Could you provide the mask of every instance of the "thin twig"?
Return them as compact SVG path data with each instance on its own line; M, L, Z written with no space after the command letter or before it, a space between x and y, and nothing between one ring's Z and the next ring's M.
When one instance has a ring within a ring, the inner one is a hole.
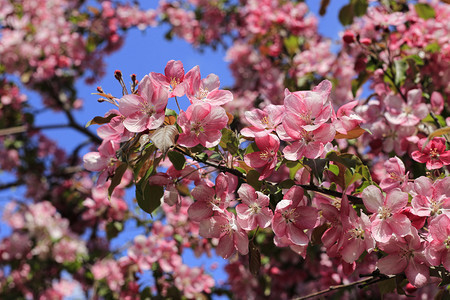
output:
M339 285L331 286L327 289L312 293L305 296L294 298L291 300L302 300L311 298L319 296L337 290L350 288L356 286L360 288L376 283L382 281L390 279L395 277L395 275L390 275L388 276L384 276L380 277L376 276L371 276L368 278L353 282L352 283Z

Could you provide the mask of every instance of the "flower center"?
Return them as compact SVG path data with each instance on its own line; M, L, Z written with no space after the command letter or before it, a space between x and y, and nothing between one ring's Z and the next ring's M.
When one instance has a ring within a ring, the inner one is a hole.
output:
M385 220L386 219L390 217L391 215L391 213L390 208L384 207L385 206L381 207L380 207L378 211L378 215L380 218Z
M197 122L193 124L191 128L191 131L193 131L197 137L200 133L204 132L204 128L203 128L201 123L199 122Z
M293 223L297 217L297 212L296 214L295 209L292 208L282 212L283 219L284 218L286 223Z

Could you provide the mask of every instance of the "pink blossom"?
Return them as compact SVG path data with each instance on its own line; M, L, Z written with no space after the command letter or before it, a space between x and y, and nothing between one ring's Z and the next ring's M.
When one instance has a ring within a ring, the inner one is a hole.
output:
M216 146L220 142L221 136L221 130L227 126L228 118L224 109L218 106L213 106L208 103L195 103L188 107L186 112L181 111L177 121L183 132L179 135L178 144L187 147L193 147L199 144L201 144L207 148Z
M384 100L386 107L387 112L385 114L386 119L392 124L397 125L408 126L412 126L416 125L424 118L428 115L428 109L425 103L421 103L422 95L422 91L418 89L414 89L409 91L407 95L407 102L405 103L399 96L395 95L388 95Z
M400 237L404 236L410 233L411 227L411 221L400 211L408 204L408 195L397 188L392 190L385 196L383 196L381 190L372 184L363 190L362 197L364 204L368 211L374 213L371 218L372 225L370 229L373 237L377 241L387 243L394 233Z
M188 88L186 92L188 99L189 97L190 102L194 104L198 102L203 103L208 103L212 105L222 105L229 102L233 100L233 94L229 91L223 90L219 90L220 82L218 76L214 74L209 74L206 78L202 79L201 78L199 66L195 66L186 74L185 79L188 85Z
M293 186L285 195L282 201L279 202L276 207L272 223L272 228L276 236L281 237L287 237L293 244L303 246L309 244L309 239L303 230L315 228L318 216L318 212L316 208L307 205L307 199L304 195L303 189L297 186Z
M434 182L428 177L422 176L414 180L414 189L417 194L413 198L411 202L413 213L418 216L427 217L431 216L435 217L440 214L444 213L450 216L450 177L446 177L442 179L439 179Z
M344 134L347 134L347 132L358 127L363 121L363 120L359 115L355 113L353 109L358 105L358 101L352 101L340 107L337 112L333 119L336 118L333 123L337 132Z
M323 81L312 91L303 91L291 93L287 90L284 102L285 110L286 114L283 120L283 125L288 135L294 139L300 139L304 136L299 129L309 132L317 129L330 119L332 112L332 108L329 102L328 97L332 87L330 81Z
M216 253L224 258L228 258L238 250L240 254L245 255L248 253L248 237L246 232L244 231L236 220L235 215L225 210L223 213L219 213L207 219L201 221L200 226L200 235L206 238L219 238L219 242L216 249Z
M168 94L166 89L154 83L147 74L139 83L138 94L134 94L124 95L119 101L119 112L126 118L123 122L125 128L132 132L141 132L147 129L155 129L159 127L163 124L165 115L165 110L168 100Z
M183 65L181 61L170 60L166 65L165 70L165 74L156 73L154 72L150 73L151 78L156 82L166 87L169 91L168 97L180 97L184 95L186 91L187 87L186 86L186 82L184 82L185 74Z
M438 169L445 165L450 165L450 151L446 151L446 143L444 138L440 137L435 137L424 146L427 141L426 137L418 141L418 146L419 150L417 150L411 153L411 157L416 161L422 163L426 163L426 168L430 170Z
M280 144L279 139L275 136L271 134L267 134L259 133L255 138L255 142L257 146L260 151L258 151L245 155L244 160L246 164L259 171L260 175L259 180L262 180L270 176L275 168L278 160L277 157Z
M408 184L408 176L409 172L406 173L404 163L398 157L394 157L387 160L384 164L386 171L386 176L380 181L380 186L385 192L389 192L391 190L395 188L399 188L404 190Z
M389 275L399 274L404 271L407 278L411 284L417 287L422 287L429 281L429 272L428 263L424 255L424 243L421 241L416 229L412 228L411 232L403 237L393 237L386 243L382 243L379 247L388 254L388 255L380 259L377 264L378 269L384 274Z
M335 136L335 130L333 126L329 123L325 123L313 131L308 132L303 129L299 128L297 130L298 136L298 140L293 142L287 146L283 149L283 153L286 159L294 161L298 160L304 156L311 159L315 159L324 153L325 149L325 145L333 140Z
M274 105L270 104L262 110L258 109L254 109L250 111L245 111L245 119L252 125L249 127L241 129L241 134L246 137L255 137L255 134L259 132L264 131L268 134L272 133L282 121L284 114L284 106L278 105Z
M239 196L241 199L242 203L236 206L237 217L237 221L241 226L245 230L249 231L254 229L258 226L262 228L266 228L270 225L273 216L273 212L268 208L269 202L269 197L260 192L255 190L251 185L243 183L238 191Z
M440 215L431 221L429 226L429 230L431 238L431 241L427 247L425 254L430 264L434 266L438 266L442 264L446 270L450 270L450 218L446 215Z
M213 286L214 288L214 279L210 276L204 273L203 269L196 267L192 268L183 264L178 266L174 273L174 283L177 288L181 291L186 298L191 299L195 298L197 294L202 293L200 292L210 293Z
M228 176L221 172L216 178L216 182L215 189L205 184L201 184L197 186L193 189L191 193L196 201L189 207L188 211L189 219L199 222L212 216L215 211L223 211L229 206L230 200L228 189Z
M100 172L99 177L97 182L100 186L105 183L111 175L113 175L117 166L119 162L116 156L116 152L119 148L119 144L111 140L104 140L98 148L99 152L90 152L84 155L83 160L84 168L90 171Z

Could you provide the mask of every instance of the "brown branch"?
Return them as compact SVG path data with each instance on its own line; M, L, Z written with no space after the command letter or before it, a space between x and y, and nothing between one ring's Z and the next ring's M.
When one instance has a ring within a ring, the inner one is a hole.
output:
M67 124L50 124L48 125L44 125L36 127L30 127L26 125L21 125L19 126L2 129L0 129L0 136L10 135L22 133L27 132L41 130L54 129L67 128L71 126Z
M184 155L189 157L196 161L207 165L215 168L222 172L226 172L235 175L240 178L246 180L246 175L239 171L240 170L230 168L226 166L214 163L207 160L205 161L201 160L194 156L188 153L179 147L175 147L175 150L183 154ZM343 193L324 188L319 187L312 185L302 185L296 184L306 190L312 191L320 193L327 195L341 198L343 197ZM350 195L347 195L348 200L355 204L363 204L362 198ZM276 185L276 183L269 183L273 185Z
M365 279L364 279L347 284L346 284L331 286L327 289L312 293L305 296L294 298L291 300L301 300L308 299L322 295L331 292L342 289L347 289L352 287L357 286L360 288L367 287L365 286L371 285L378 282L388 280L395 277L397 275L391 275L387 276L383 275L384 276L371 276Z
M17 181L1 184L0 185L0 191L11 188L19 186L25 183L25 182L21 180L17 180Z

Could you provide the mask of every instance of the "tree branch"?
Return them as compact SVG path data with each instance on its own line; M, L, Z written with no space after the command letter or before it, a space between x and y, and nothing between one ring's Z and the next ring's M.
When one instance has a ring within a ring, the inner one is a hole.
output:
M342 289L347 289L352 287L357 286L360 288L382 281L388 280L395 277L397 275L390 275L388 276L385 275L381 276L371 276L365 279L364 279L347 284L346 284L331 286L327 289L312 293L305 296L299 297L292 299L293 300L302 300L311 298L315 297L334 291Z
M183 154L184 155L189 157L196 161L207 165L215 168L222 172L226 172L235 175L240 178L246 180L246 175L239 171L240 170L230 168L226 166L214 163L207 160L203 161L192 155L188 153L179 147L175 147L175 150ZM327 195L341 198L343 197L343 193L324 188L319 187L312 185L302 185L296 184L306 190L321 193ZM347 198L354 204L363 204L362 198L350 195L347 195ZM273 185L276 185L276 183L269 183Z
M16 134L32 131L42 130L53 129L67 128L71 126L68 124L50 124L48 125L44 125L36 127L30 127L26 125L21 125L19 126L2 129L0 129L0 136L2 136Z

